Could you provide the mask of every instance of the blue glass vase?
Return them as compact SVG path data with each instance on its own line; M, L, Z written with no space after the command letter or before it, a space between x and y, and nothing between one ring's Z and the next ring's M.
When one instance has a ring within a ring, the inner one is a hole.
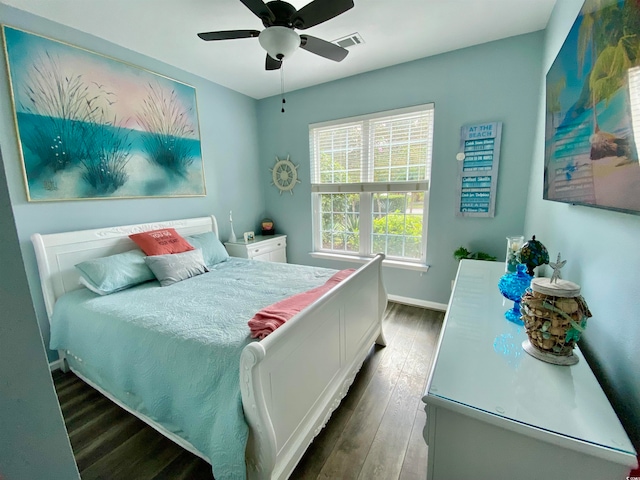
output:
M502 276L498 283L498 287L502 295L508 299L514 302L513 308L505 312L505 317L510 321L519 325L524 325L524 322L521 320L520 303L522 296L529 287L533 277L526 272L526 265L522 264L517 264L515 273L507 273Z

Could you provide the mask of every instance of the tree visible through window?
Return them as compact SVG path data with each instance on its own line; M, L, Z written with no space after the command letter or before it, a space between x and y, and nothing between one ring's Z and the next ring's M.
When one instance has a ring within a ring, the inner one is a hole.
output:
M314 251L364 256L382 252L390 258L418 262L426 259L425 234L433 133L433 104L311 125L310 134L314 212Z
M359 235L360 229L359 212L360 196L356 194L325 194L320 196L322 204L322 249L336 251L342 251L355 253L359 253L360 249L360 239Z

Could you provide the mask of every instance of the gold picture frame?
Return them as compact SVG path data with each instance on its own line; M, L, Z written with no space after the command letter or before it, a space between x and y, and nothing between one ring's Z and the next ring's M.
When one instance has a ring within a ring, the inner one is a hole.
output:
M204 196L206 192L195 87L106 56L9 26L3 25L2 30L25 185L28 201L47 201L163 197Z

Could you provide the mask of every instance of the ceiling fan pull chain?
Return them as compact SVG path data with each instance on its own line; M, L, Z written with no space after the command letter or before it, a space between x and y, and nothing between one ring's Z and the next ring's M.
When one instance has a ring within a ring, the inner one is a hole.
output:
M285 112L284 105L286 101L284 97L284 66L285 62L282 62L281 69L280 67L281 79L281 89L282 103L283 105L281 111L283 113Z

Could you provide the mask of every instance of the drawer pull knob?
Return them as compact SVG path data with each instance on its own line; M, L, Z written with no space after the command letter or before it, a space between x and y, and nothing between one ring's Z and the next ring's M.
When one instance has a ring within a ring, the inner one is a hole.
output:
M258 251L259 253L259 249L257 249L253 251L257 253Z
M281 246L281 243L278 243L277 246Z

